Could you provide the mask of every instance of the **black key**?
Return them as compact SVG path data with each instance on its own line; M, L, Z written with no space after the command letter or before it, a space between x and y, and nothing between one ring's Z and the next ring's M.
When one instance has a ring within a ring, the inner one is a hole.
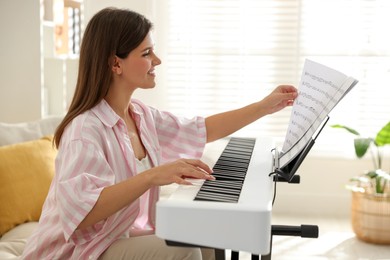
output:
M213 175L217 180L208 180L204 182L194 200L225 202L237 203L240 195L252 153L255 143L255 139L251 138L231 138L218 160L213 168Z

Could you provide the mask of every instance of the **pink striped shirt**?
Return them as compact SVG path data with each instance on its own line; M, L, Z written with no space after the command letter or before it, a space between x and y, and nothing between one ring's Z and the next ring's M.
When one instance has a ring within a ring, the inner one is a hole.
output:
M121 237L129 237L131 227L137 218L140 210L140 199L109 217L92 226L82 230L76 230L77 227L94 206L103 188L125 180L136 175L136 159L133 152L124 121L115 113L104 99L98 105L75 118L66 128L62 137L56 162L56 174L54 178L44 205L38 228L29 239L23 253L23 259L96 259L116 240ZM152 166L156 166L181 158L200 158L206 142L206 131L204 119L200 117L189 119L179 118L167 112L163 112L145 105L137 100L132 100L132 107L131 112L139 130L140 136L150 158ZM155 205L159 195L159 188L155 187L149 190L149 213L148 226L154 228L155 214Z

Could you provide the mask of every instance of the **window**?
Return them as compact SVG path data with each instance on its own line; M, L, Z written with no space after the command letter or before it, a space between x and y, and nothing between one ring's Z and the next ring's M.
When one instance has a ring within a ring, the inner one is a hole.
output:
M339 123L347 125L367 135L374 135L390 118L390 93L388 84L390 77L390 35L387 28L390 23L390 1L380 0L249 0L168 0L155 2L164 9L164 32L168 35L163 50L165 75L161 83L167 95L166 107L171 111L188 116L200 114L205 116L241 106L258 100L266 95L279 84L292 84L298 86L304 60L308 58L334 68L359 80L358 84L336 107L331 113L328 125ZM274 136L281 147L288 125L291 109L286 110L266 117L240 131L237 135L248 136ZM344 133L326 126L311 153L317 154L339 155L343 150L352 155L351 143L339 143Z

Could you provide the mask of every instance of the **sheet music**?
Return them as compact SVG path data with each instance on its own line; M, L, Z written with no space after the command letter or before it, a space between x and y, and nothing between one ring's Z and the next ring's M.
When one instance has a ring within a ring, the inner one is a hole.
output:
M292 160L306 145L310 140L329 113L350 90L356 85L358 81L338 71L310 60L306 60L304 66L298 90L299 92L293 106L289 124L279 160L280 167L282 167Z

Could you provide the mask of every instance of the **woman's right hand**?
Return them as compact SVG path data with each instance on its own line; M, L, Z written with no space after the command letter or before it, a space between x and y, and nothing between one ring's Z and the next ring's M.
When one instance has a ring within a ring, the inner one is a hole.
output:
M194 159L179 159L179 160L156 167L144 172L149 174L151 178L150 180L152 186L158 186L167 185L173 183L188 185L191 185L191 182L185 180L185 178L203 179L210 180L216 179L211 175L212 171L209 166L200 160Z

